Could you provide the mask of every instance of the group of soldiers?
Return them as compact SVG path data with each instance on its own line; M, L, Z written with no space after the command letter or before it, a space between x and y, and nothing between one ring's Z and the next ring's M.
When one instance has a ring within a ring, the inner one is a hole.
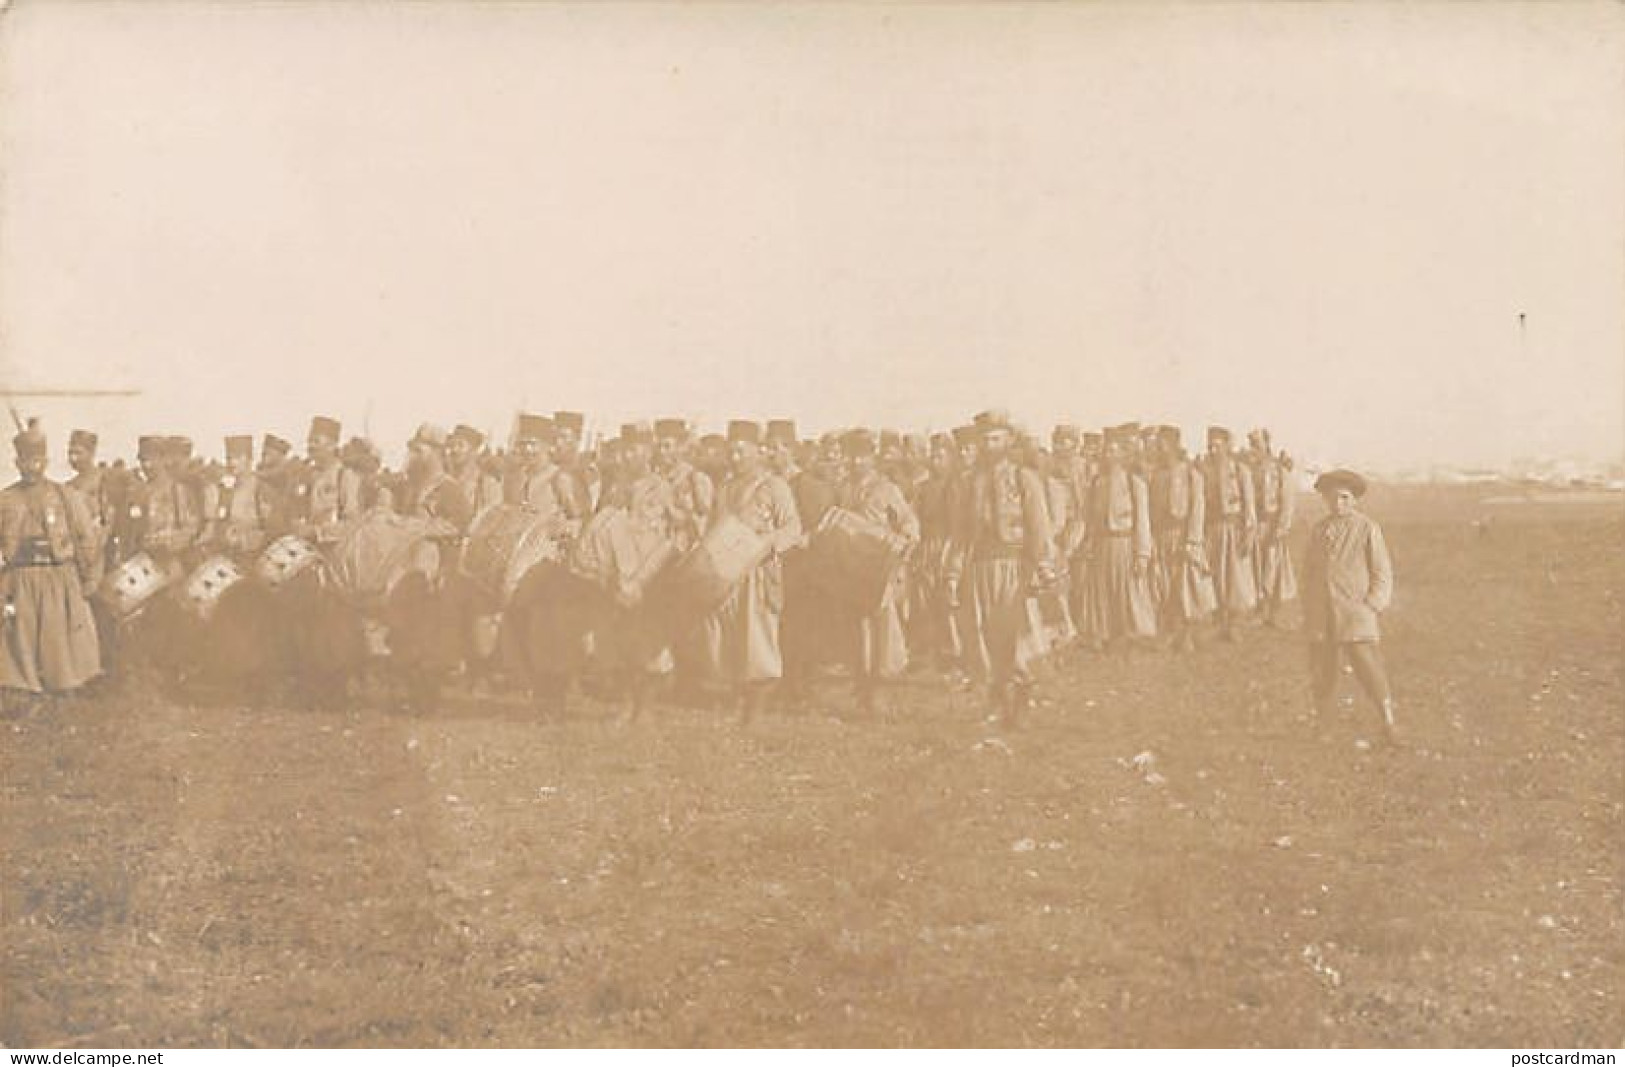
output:
M50 449L36 424L14 438L22 480L0 493L0 545L6 582L6 653L0 656L0 687L38 692L74 690L100 673L110 625L90 610L103 577L139 553L184 567L220 553L247 561L287 534L324 546L367 515L389 514L430 521L454 547L464 547L480 516L494 508L522 509L552 521L560 565L614 597L625 613L595 622L584 648L644 686L670 673L695 690L723 690L751 715L775 693L798 702L818 680L844 672L865 710L913 662L986 687L990 714L1010 719L1031 703L1035 665L1062 648L1106 649L1143 641L1189 650L1205 623L1232 641L1246 622L1276 623L1297 590L1287 539L1295 518L1292 462L1260 428L1241 446L1224 427L1209 427L1202 455L1188 454L1177 428L1126 423L1095 433L1057 425L1047 441L1025 433L1001 411L986 411L951 432L916 434L856 429L804 439L790 420L732 420L723 434L698 435L683 418L626 424L615 437L586 442L582 414L561 410L550 416L520 414L505 450L471 426L423 426L410 438L403 470L388 470L375 446L325 416L312 419L302 455L277 435L227 437L223 463L203 460L185 436L142 436L133 468L100 460L96 433L74 429L67 444L73 478L60 486L43 476ZM653 568L696 550L728 518L750 530L759 545L721 603L679 626L652 627L636 611ZM805 559L833 512L882 535L897 564L878 599L853 609ZM501 680L500 612L472 619L464 669L471 680ZM562 674L580 666L579 631L565 631L572 646Z

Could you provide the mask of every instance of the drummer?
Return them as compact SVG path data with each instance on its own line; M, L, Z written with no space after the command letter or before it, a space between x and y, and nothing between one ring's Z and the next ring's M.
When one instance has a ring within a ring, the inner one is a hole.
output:
M853 653L852 669L860 711L868 715L877 711L879 685L900 675L907 668L908 654L902 612L906 592L905 569L898 566L879 606L873 612L850 621L849 646ZM877 466L877 440L871 432L861 429L848 432L841 441L850 472L839 490L840 507L886 529L896 540L900 557L909 557L921 538L918 518L897 484L880 473Z
M204 487L204 507L205 523L202 540L207 547L234 555L245 555L258 552L265 542L267 535L266 525L271 516L271 500L253 466L253 438L247 434L225 437L226 470L218 478L210 480Z
M784 479L767 468L761 452L762 429L755 421L733 420L728 429L731 474L718 494L712 525L728 516L742 522L770 544L769 555L741 581L727 601L704 622L708 674L731 687L738 700L742 721L747 721L763 707L773 686L784 674L779 632L783 605L782 553L802 543L803 533L790 487Z
M710 477L694 465L687 454L690 435L687 422L679 418L662 418L654 423L655 447L654 469L672 489L670 527L679 551L686 551L694 545L706 528L715 502L715 485Z

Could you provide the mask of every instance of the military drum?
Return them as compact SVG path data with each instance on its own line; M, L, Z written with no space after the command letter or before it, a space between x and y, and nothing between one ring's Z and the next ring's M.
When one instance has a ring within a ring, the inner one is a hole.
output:
M746 577L770 555L772 543L741 520L731 515L723 515L716 520L694 548L660 572L649 593L668 614L691 618L708 615L724 604Z
M832 507L826 512L809 544L807 562L811 577L834 603L859 614L869 614L879 608L888 589L897 576L903 563L906 543L886 527L840 507Z

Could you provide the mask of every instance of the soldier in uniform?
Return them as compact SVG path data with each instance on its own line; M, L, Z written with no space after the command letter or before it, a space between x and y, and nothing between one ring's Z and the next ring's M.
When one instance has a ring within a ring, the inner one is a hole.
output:
M787 419L775 419L767 421L765 436L765 456L768 467L792 486L800 473L794 454L798 442L795 421Z
M571 411L555 411L552 422L554 434L552 450L554 462L560 471L560 500L567 518L583 523L593 510L593 489L599 473L584 459L581 449L585 422L583 413Z
M122 479L112 523L112 564L117 566L141 552L147 526L148 499L152 483L157 479L162 463L162 439L152 435L143 435L138 439L136 468Z
M1027 603L1037 588L1055 582L1054 540L1049 526L1045 486L1036 474L1018 465L1011 451L1015 431L1004 413L988 411L976 417L981 436L981 461L971 484L965 539L970 549L963 569L974 626L962 629L973 671L988 681L992 714L1012 726L1032 701L1032 667L1037 650L1023 640L1031 622Z
M944 596L952 618L958 657L950 673L950 683L956 690L968 687L981 650L980 622L969 587L963 580L973 543L976 522L973 489L981 464L981 427L973 423L957 427L953 432L958 463L947 481L945 506L947 513L949 545L944 562Z
M845 658L827 620L831 609L804 545L787 549L782 558L784 601L781 622L781 641L784 663L782 694L785 705L798 706L809 696L813 677L821 666ZM809 538L831 508L837 504L845 474L839 434L827 433L819 444L816 463L796 470L788 480L800 525Z
M437 524L443 537L459 537L472 523L473 510L461 484L446 471L444 453L446 436L439 427L426 423L420 426L408 443L408 455L404 498L401 502L401 512L410 517L425 519Z
M253 437L246 435L225 437L226 471L205 486L203 505L205 524L202 540L208 546L239 558L251 556L259 551L267 541L267 524L271 520L273 503L253 465Z
M1071 521L1059 534L1059 560L1063 570L1068 606L1082 637L1088 637L1088 566L1088 521L1094 472L1081 451L1082 435L1077 427L1069 424L1057 425L1052 433L1052 478L1063 484Z
M709 475L694 464L690 458L691 430L685 419L670 417L657 420L654 425L655 445L653 469L670 487L670 512L666 527L679 555L687 552L697 544L707 528L715 505L716 484ZM702 637L692 631L676 635L673 648L679 685L686 701L695 702L706 659Z
M930 474L920 489L916 511L920 529L920 547L915 556L913 569L915 605L911 635L913 647L929 655L935 667L945 673L957 669L962 653L954 611L948 589L949 563L954 550L953 486L958 472L957 448L952 434L938 432L930 440Z
M276 434L267 433L262 436L259 461L255 469L259 492L266 505L265 529L268 539L274 539L290 532L295 519L294 506L297 501L296 486L302 475L302 464L292 456L292 444Z
M1155 562L1161 573L1160 622L1175 648L1188 651L1194 647L1194 628L1214 612L1216 601L1205 545L1205 486L1201 469L1185 452L1177 426L1160 426L1157 461L1149 481L1151 525L1155 549Z
M852 669L860 711L872 715L877 709L879 685L900 675L909 664L902 609L907 587L903 579L904 569L899 567L875 611L855 619L849 633ZM840 488L840 507L886 529L895 538L904 559L911 556L920 539L920 525L902 490L879 472L876 465L877 443L873 434L866 430L854 430L845 435L842 444L850 472Z
M707 527L715 498L715 486L711 478L695 466L686 455L689 433L688 425L683 419L664 418L656 421L654 428L656 442L655 471L666 480L672 491L671 500L670 532L680 552L685 552L696 543Z
M555 434L552 420L542 416L522 414L517 419L508 467L503 482L503 498L505 503L526 508L544 515L569 520L573 504L573 487L554 459Z
M1221 639L1228 641L1236 640L1235 626L1255 609L1257 602L1252 556L1257 538L1257 522L1252 480L1245 468L1231 452L1231 434L1226 428L1214 426L1207 431L1207 453L1201 465L1205 491L1206 545L1213 574Z
M602 595L591 622L595 633L595 657L628 694L632 720L641 714L658 684L673 671L675 661L664 629L644 607L644 595L651 580L676 553L671 535L672 486L652 469L654 434L647 424L626 424L613 452L618 470L617 490L588 524L571 554L570 570L598 588Z
M762 707L773 684L783 675L779 620L784 609L781 554L802 543L803 532L789 485L765 466L761 453L761 428L755 423L736 419L728 427L733 472L718 492L712 525L725 516L739 520L770 544L769 555L749 573L726 602L704 622L709 675L732 686L739 698L742 719L746 721Z
M480 454L485 444L485 436L479 430L461 423L451 433L446 440L445 455L447 471L457 483L470 507L470 520L487 509L502 503L502 488L500 480L484 469Z
M1305 629L1310 642L1310 661L1314 707L1322 720L1334 710L1341 663L1346 656L1364 692L1381 710L1385 739L1397 744L1394 702L1379 647L1379 616L1391 603L1394 583L1392 561L1380 526L1356 507L1368 488L1363 477L1351 471L1337 470L1321 475L1315 485L1330 513L1316 525L1310 539L1304 574Z
M705 434L698 440L694 465L707 475L713 485L719 488L728 480L731 472L731 463L728 440L723 434Z
M1297 598L1297 583L1287 539L1295 516L1295 496L1288 471L1272 451L1268 429L1256 429L1249 433L1248 464L1252 473L1258 517L1258 544L1254 557L1257 577L1260 608L1265 625L1279 626L1284 606Z
M0 619L0 689L35 694L72 692L94 679L102 671L97 629L87 596L101 582L102 546L84 497L46 478L48 442L33 420L13 440L20 480L0 492L0 597L4 601Z
M341 424L331 417L317 416L312 419L307 438L307 462L293 485L292 524L295 532L316 543L336 542L341 525L361 517L364 507L364 477L358 470L342 461L340 452Z
M1137 427L1123 424L1106 432L1104 461L1091 492L1089 543L1091 549L1089 599L1089 633L1095 646L1136 638L1150 638L1156 636L1156 614L1151 579L1153 550L1148 487L1136 467Z
M68 450L69 465L75 475L65 484L83 497L102 548L101 553L104 565L109 562L112 525L115 519L114 480L97 462L98 437L94 432L76 428L70 434Z
M145 487L144 499L145 511L141 547L161 564L187 565L202 532L201 497L187 479L191 447L186 438L168 437L157 439L158 459L151 467L152 477Z

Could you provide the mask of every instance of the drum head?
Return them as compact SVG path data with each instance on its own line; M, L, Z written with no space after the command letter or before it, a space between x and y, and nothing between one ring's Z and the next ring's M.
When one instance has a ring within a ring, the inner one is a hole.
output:
M185 590L187 602L194 612L207 619L217 605L225 592L243 580L244 576L240 568L227 557L220 556L208 559L193 572L186 582Z
M319 553L310 543L294 535L286 535L274 542L262 553L256 565L256 573L264 583L274 588L284 585L319 561Z

